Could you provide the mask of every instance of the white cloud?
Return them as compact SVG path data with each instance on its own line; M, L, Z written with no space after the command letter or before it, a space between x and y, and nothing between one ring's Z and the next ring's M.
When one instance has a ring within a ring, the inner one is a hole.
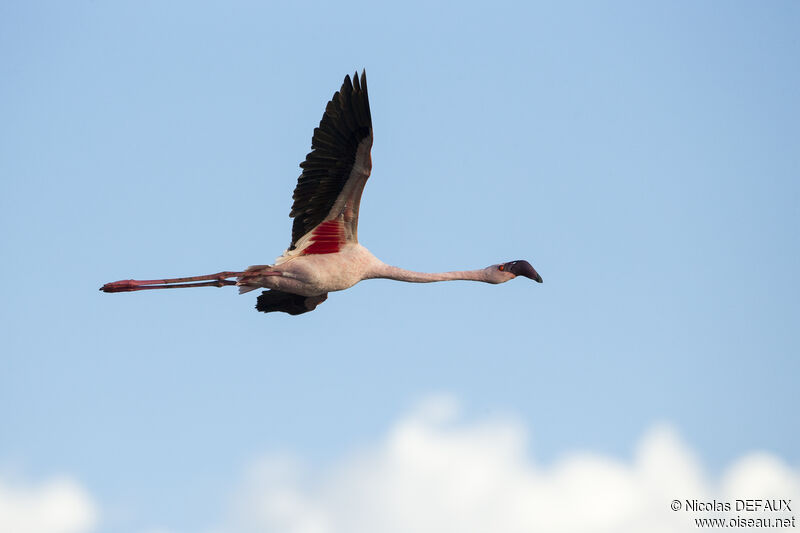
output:
M251 468L241 491L231 524L219 530L232 532L341 533L445 532L512 533L543 531L555 533L698 531L693 518L724 516L733 517L738 513L720 514L669 510L672 499L692 499L791 498L800 506L800 474L769 454L748 454L729 467L718 483L709 480L691 451L668 426L656 426L641 439L631 462L591 453L570 453L549 467L540 466L529 454L525 426L515 419L492 419L469 423L459 422L457 404L450 398L434 398L398 421L382 441L323 470L309 470L296 460L271 455Z
M633 458L626 461L596 453L570 451L550 466L538 463L530 452L525 424L507 416L468 422L460 421L458 403L449 397L432 398L398 420L379 441L323 468L310 468L298 459L273 454L250 466L238 492L231 497L235 503L226 522L206 532L220 533L438 533L447 532L472 533L634 533L698 532L694 518L743 516L749 518L800 515L800 472L767 453L750 453L731 464L718 480L710 480L690 449L668 425L654 426L637 444ZM69 479L54 479L36 486L0 483L0 533L95 533L99 510L84 488ZM753 498L792 499L794 513L762 514L671 511L672 500L729 501ZM164 528L150 528L147 533L169 533Z
M97 521L98 512L96 505L86 490L75 482L67 478L55 478L35 486L9 483L0 480L0 532L27 533L82 533L92 531Z

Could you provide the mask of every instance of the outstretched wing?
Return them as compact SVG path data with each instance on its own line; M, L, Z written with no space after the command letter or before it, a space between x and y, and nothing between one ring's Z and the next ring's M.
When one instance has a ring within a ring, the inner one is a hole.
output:
M301 254L326 253L335 253L344 242L357 242L358 211L362 192L371 170L371 159L370 154L373 138L365 70L359 78L356 71L351 83L350 75L346 76L340 91L336 92L328 103L319 127L315 128L312 140L312 150L300 166L303 170L293 194L294 202L289 216L294 218L291 244L287 252L291 255L295 249Z

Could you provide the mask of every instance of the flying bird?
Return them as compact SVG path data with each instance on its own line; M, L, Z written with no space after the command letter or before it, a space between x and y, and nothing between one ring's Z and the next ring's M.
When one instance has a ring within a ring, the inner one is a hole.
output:
M290 216L293 220L291 245L273 264L252 266L241 272L228 271L202 276L152 280L123 280L105 284L99 290L106 292L125 292L154 289L236 285L242 294L262 287L267 289L257 299L256 310L263 312L281 312L297 315L311 311L327 299L327 293L346 289L363 280L379 278L418 283L454 280L469 280L497 284L522 276L542 283L542 278L528 261L519 260L495 264L482 269L436 273L415 272L384 264L358 242L357 231L360 200L372 167L370 151L373 143L373 132L368 96L366 74L363 70L360 79L356 71L352 80L347 74L340 90L336 92L328 103L318 128L314 129L311 151L300 165L302 171L294 191Z

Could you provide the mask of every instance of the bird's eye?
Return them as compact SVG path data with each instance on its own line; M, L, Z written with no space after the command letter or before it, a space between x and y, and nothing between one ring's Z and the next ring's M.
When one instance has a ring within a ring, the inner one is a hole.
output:
M504 270L505 265L499 265L498 269L501 271L505 271Z

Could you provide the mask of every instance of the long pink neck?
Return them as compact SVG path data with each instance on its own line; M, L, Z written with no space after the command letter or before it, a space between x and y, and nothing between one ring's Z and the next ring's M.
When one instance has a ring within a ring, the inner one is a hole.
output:
M392 279L393 280L418 283L423 283L456 280L466 280L487 282L486 272L482 269L466 271L456 271L436 273L415 272L384 264L382 264L375 268L369 277L374 278Z

